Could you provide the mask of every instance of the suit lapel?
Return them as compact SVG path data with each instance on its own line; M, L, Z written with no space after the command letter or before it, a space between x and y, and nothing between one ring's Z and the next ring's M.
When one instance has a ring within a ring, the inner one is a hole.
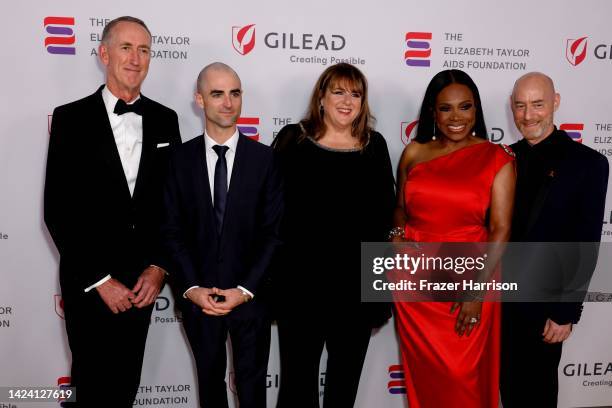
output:
M102 96L102 88L101 86L95 94L94 101L95 105L92 110L93 120L93 143L99 147L95 149L103 161L109 169L110 176L116 179L116 185L121 186L121 194L128 199L131 198L129 189L118 151L104 102Z
M196 147L191 154L193 155L188 161L193 169L191 172L191 187L195 193L196 208L201 211L201 216L204 221L198 227L202 232L202 236L207 236L213 243L218 243L218 236L216 232L216 225L207 167L207 161L205 148L204 135L199 135ZM213 235L210 231L214 231Z
M245 135L239 134L238 142L236 148L236 153L234 159L230 182L227 198L223 224L220 237L221 237L221 247L223 247L225 240L225 233L228 229L228 225L232 223L235 218L233 215L237 200L240 200L240 194L245 192L246 175L247 171L246 155L245 151L246 147L244 139Z
M545 180L540 187L535 198L529 215L525 232L528 237L538 220L546 202L552 187L558 183L558 177L563 176L564 170L561 166L565 161L567 150L565 145L566 141L562 139L559 143L562 143L559 147L560 151L555 153L550 168L546 170L547 172ZM570 141L572 143L576 142Z
M143 102L142 129L143 129L141 155L139 163L138 172L133 197L136 201L142 194L147 176L152 172L150 168L153 164L153 157L155 153L156 145L156 140L154 136L155 126L155 119L148 111L149 102L147 98L141 95Z
M210 182L208 176L208 168L205 148L204 135L201 135L199 145L196 150L196 157L195 162L197 167L194 173L194 182L196 190L198 193L198 198L202 204L207 210L206 218L210 220L213 226L215 225L213 208L212 195L210 188Z
M529 215L525 231L525 235L528 237L532 229L538 219L543 208L550 190L553 179L552 177L547 177L544 183L540 187L536 196L533 202Z

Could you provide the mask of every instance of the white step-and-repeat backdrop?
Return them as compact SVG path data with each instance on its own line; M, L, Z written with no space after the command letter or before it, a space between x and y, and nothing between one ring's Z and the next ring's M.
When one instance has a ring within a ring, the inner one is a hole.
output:
M612 91L609 80L612 64L611 2L604 0L581 2L565 0L491 2L487 0L418 2L414 1L263 1L100 2L30 0L5 4L0 32L4 42L1 67L0 140L0 385L37 386L60 384L69 381L69 357L58 285L58 255L42 220L42 197L49 124L54 107L90 94L105 80L96 53L104 23L119 15L133 15L144 19L153 33L153 61L142 93L178 111L183 141L202 133L202 119L193 101L195 79L201 67L213 61L225 61L240 74L245 92L240 127L244 133L268 144L283 125L301 120L314 82L325 67L342 60L356 65L367 75L371 88L370 100L379 130L386 138L394 164L412 134L423 92L430 78L441 69L460 68L470 73L480 88L491 140L509 144L518 139L507 100L515 78L533 69L551 74L563 99L555 121L578 141L612 156ZM609 303L586 304L583 318L566 344L560 370L560 407L612 406L612 321ZM141 388L135 405L147 407L196 407L197 401L193 362L167 287L158 299L151 322ZM397 343L392 322L373 335L360 387L357 407L405 407ZM269 406L274 406L279 384L278 346L274 327L268 386ZM609 198L602 240L612 241L612 206ZM108 378L109 393L114 379Z

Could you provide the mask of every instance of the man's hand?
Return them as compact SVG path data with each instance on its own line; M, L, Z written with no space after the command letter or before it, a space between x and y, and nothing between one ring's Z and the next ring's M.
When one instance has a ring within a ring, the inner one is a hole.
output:
M202 309L203 312L212 316L222 316L228 314L231 310L222 309L220 306L221 302L217 302L214 298L218 295L215 292L216 288L195 287L187 291L186 297Z
M551 319L547 319L542 335L544 336L543 341L550 344L562 342L566 340L570 336L572 329L572 322L564 325L560 325L556 323Z
M219 309L228 311L228 313L236 307L248 301L243 292L239 289L235 288L225 290L216 288L212 288L212 289L216 295L222 296L225 298L224 301L218 302L216 303Z
M105 303L113 313L117 314L120 312L124 312L132 307L132 302L136 295L120 282L113 278L112 278L96 288L97 292Z
M162 268L155 266L148 266L141 274L132 290L136 297L132 301L135 307L142 308L151 305L156 299L161 289L165 274Z

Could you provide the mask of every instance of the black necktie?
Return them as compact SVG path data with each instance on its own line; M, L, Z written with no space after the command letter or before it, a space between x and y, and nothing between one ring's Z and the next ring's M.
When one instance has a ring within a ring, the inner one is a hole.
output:
M140 98L132 104L128 104L124 101L122 99L118 99L113 112L118 115L122 115L128 112L132 112L138 115L142 115L142 98Z
M218 233L220 234L222 229L227 193L227 164L225 154L229 148L226 146L216 145L212 147L218 156L218 158L215 166L214 183L214 207Z

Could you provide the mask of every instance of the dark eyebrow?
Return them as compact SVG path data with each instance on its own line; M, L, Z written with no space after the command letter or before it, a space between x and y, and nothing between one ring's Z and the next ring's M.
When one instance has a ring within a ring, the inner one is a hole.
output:
M210 94L224 93L224 91L222 90L214 89L210 91ZM236 92L240 93L243 91L239 88L237 88L229 91L229 93L236 93Z
M461 105L467 103L474 103L474 101L472 100L466 100L458 102L458 105ZM449 102L441 102L438 104L442 106L447 105L451 105L451 103Z

